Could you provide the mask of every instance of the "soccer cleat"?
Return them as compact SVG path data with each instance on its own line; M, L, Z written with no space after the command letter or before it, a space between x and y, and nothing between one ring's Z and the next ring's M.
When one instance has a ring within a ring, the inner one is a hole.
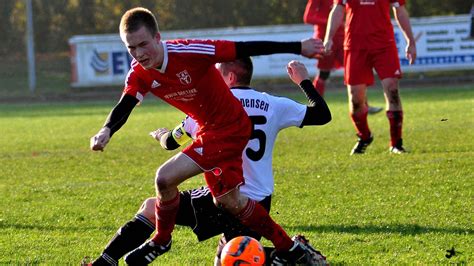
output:
M163 246L161 245L156 245L153 241L149 240L125 256L125 262L129 265L147 265L154 261L157 257L165 253L170 250L172 241L170 239L169 243Z
M380 112L384 109L381 107L368 106L368 114L375 114Z
M392 154L401 154L406 153L406 151L403 146L403 140L401 139L399 139L396 144L395 146L391 146L389 149L389 152Z
M304 236L300 235L297 235L292 238L295 244L289 251L285 252L280 252L274 251L271 257L272 261L271 265L319 265L323 266L325 265L329 265L324 256L320 252L310 245L308 240Z
M370 137L366 140L364 140L359 137L358 136L358 140L356 144L353 148L350 154L350 155L359 154L364 154L367 147L371 144L373 140L373 136L371 134Z

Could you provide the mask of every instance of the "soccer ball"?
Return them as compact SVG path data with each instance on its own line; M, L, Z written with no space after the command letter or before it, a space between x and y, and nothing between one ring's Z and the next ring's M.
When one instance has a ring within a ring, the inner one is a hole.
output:
M240 265L264 265L265 259L265 253L263 247L258 240L248 236L241 236L234 238L225 245L222 252L221 257L221 266Z

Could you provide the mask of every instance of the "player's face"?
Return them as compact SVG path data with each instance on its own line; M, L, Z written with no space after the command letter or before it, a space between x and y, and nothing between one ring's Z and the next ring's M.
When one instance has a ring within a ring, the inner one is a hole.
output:
M142 26L139 30L129 33L122 33L121 36L122 40L126 46L130 54L143 68L148 69L155 68L161 66L163 59L163 48L160 41L160 34L158 33L154 36L147 30L145 26Z

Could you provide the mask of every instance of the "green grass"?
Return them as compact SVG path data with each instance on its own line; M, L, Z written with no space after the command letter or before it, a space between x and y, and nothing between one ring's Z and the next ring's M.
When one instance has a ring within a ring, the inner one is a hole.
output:
M354 130L349 119L345 92L328 92L327 99L333 114L333 122L323 127L292 128L280 133L274 153L274 167L276 186L271 215L291 234L302 233L327 256L331 264L423 264L474 264L474 178L473 173L474 151L474 86L441 88L403 89L402 95L405 112L404 141L410 153L400 156L388 155L388 123L384 114L369 116L369 124L376 138L364 156L350 157L349 152L355 142ZM101 126L114 102L97 102L66 104L0 104L0 195L0 264L55 265L78 264L84 256L96 257L119 226L131 218L145 198L154 194L153 180L155 169L175 152L163 151L147 133L161 126L173 127L183 117L179 112L150 97L144 104L135 110L125 127L115 135L104 153L89 152L89 139ZM212 265L217 238L199 244L189 228L176 227L172 251L159 258L156 265ZM370 91L370 104L381 106L383 101L380 91ZM185 189L204 184L201 176L186 181L180 188ZM454 247L458 254L447 260L446 250ZM289 95L303 101L299 93Z

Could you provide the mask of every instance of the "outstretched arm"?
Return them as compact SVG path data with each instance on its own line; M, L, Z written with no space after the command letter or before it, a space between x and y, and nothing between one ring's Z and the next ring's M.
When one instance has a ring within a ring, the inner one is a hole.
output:
M287 66L287 71L290 78L295 84L299 85L302 90L305 94L308 99L309 103L305 116L301 125L301 127L307 125L324 125L332 120L331 113L325 101L319 94L314 87L312 83L309 78L309 75L305 66L301 63L297 61L290 61Z
M124 125L127 120L133 109L139 101L139 100L134 97L130 95L125 94L118 103L112 110L108 116L104 125L98 133L90 139L90 148L94 151L103 150L109 141L112 135L117 131Z
M236 50L236 57L241 58L260 55L265 55L281 53L287 53L300 54L304 56L309 58L313 58L320 55L324 52L324 48L322 40L311 38L310 39L306 39L299 42L286 42L264 41L255 41L239 42L235 42Z

